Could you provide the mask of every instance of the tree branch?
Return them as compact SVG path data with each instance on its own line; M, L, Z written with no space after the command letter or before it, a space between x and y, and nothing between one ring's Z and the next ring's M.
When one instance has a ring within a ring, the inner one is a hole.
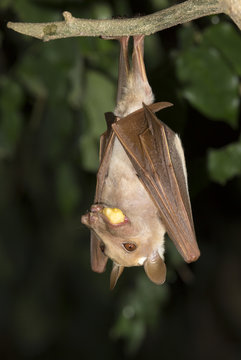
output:
M74 18L68 11L63 12L64 21L43 23L18 23L8 22L7 26L12 29L20 33L34 37L46 41L63 38L82 36L90 36L113 37L129 35L136 35L140 34L149 35L176 25L191 21L198 18L215 14L224 13L231 17L241 30L241 0L187 0L187 1L163 10L149 15L136 18L112 19L103 20L83 19Z

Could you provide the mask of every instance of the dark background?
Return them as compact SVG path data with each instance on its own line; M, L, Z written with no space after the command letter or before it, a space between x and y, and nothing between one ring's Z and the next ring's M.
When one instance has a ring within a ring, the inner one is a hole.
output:
M176 106L159 113L159 117L181 136L186 156L193 213L197 236L202 254L198 262L190 265L185 265L168 239L166 255L168 275L166 284L160 287L150 283L141 267L126 269L113 292L109 291L110 263L106 272L101 275L91 272L89 261L89 231L80 224L80 216L87 211L93 200L98 162L98 143L100 134L105 130L104 112L113 110L117 80L118 42L89 38L62 39L45 43L16 33L6 28L7 21L45 22L61 20L61 12L68 9L75 17L102 18L150 14L175 3L177 1L157 0L143 2L131 1L26 0L16 1L5 0L0 3L0 194L0 356L1 360L42 359L142 359L158 357L168 359L224 359L235 360L241 357L241 162L240 115L241 37L238 28L224 15L205 18L183 26L178 26L146 38L145 57L148 76L157 101L171 101Z

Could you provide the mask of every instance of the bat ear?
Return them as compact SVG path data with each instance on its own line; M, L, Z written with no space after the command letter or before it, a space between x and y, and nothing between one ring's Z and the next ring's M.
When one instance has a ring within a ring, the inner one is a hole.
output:
M147 275L150 280L156 284L160 285L164 283L166 278L166 268L165 264L163 260L160 256L157 251L154 251L150 257L148 257L144 264L144 268Z
M116 263L113 263L113 267L111 272L110 281L110 290L113 290L118 280L124 269L124 266L117 265Z

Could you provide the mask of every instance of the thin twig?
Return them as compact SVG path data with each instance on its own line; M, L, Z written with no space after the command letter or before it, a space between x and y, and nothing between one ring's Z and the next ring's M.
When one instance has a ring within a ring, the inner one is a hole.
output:
M17 23L9 22L6 26L20 33L34 37L46 41L63 38L80 36L105 37L113 37L129 35L136 35L140 34L149 35L176 25L191 21L198 18L214 14L225 13L230 16L241 30L241 0L187 0L187 1L155 13L145 16L133 18L99 20L87 19L79 19L72 16L70 12L66 11L63 13L64 21L43 23Z

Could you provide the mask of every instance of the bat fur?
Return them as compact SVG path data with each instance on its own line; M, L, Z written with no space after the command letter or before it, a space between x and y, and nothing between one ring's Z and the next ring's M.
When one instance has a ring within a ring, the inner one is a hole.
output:
M149 178L148 173L145 182L141 181L140 175L133 164L135 157L134 153L130 156L118 138L113 134L113 130L109 130L112 134L108 141L108 131L104 136L108 144L104 146L104 152L101 156L101 165L99 170L96 197L97 204L93 205L90 212L82 217L82 222L92 229L91 251L92 261L92 270L99 272L104 271L107 259L111 258L113 262L113 269L111 275L111 288L113 288L125 267L144 265L147 276L155 283L160 284L165 281L166 271L164 260L164 235L168 230L166 225L169 220L163 221L158 204L147 190L145 183ZM146 77L143 59L143 37L138 35L134 38L133 61L132 69L129 71L127 48L128 38L120 38L121 47L118 98L117 105L114 111L117 126L119 120L130 116L130 122L136 112L143 108L143 104L150 105L154 103L154 95ZM167 149L167 166L171 166L168 180L173 188L178 187L177 178L184 184L184 195L183 204L181 201L179 206L183 207L183 220L190 229L190 240L186 240L184 235L184 240L176 241L176 245L180 246L179 251L186 256L186 261L195 261L199 255L199 250L196 244L189 199L188 191L187 174L183 149L179 137L170 130L172 143L170 150ZM118 225L110 224L101 210L105 207L121 209L127 219L125 223ZM184 175L176 178L171 169L173 161L177 162L174 169ZM125 243L135 244L135 251L130 252L125 249ZM179 197L169 200L164 194L164 205L169 209L168 201L178 202ZM171 212L169 216L172 223L175 216ZM162 107L171 106L168 102ZM161 141L161 134L159 138L154 141ZM172 157L169 164L168 155ZM151 154L158 150L153 149ZM177 206L173 203L173 209ZM154 157L151 162L155 163ZM174 241L176 236L174 231Z

